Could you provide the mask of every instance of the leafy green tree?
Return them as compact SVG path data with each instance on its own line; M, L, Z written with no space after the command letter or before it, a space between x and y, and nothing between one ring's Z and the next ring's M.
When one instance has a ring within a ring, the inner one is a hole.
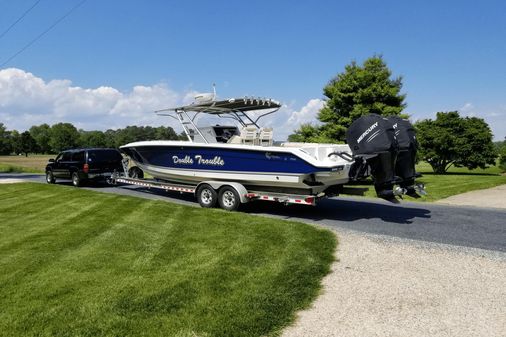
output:
M318 120L323 123L321 126L309 128L307 124L296 131L293 139L304 141L313 140L316 134L319 141L331 142L344 141L346 131L353 121L366 114L373 113L386 116L393 115L400 115L405 107L405 95L401 94L402 82L402 77L391 78L392 73L380 56L373 56L360 65L354 62L346 66L344 72L339 74L326 85L323 90L327 99L324 106L318 114Z
M80 132L79 143L81 147L95 147L99 148L103 147L107 147L107 141L106 136L103 132L99 131L88 131L80 130Z
M465 167L469 169L485 168L489 165L494 165L497 157L497 152L492 141L492 133L487 123L482 119L474 117L461 117L457 111L450 112L438 112L435 120L428 119L420 121L414 124L417 130L417 136L421 149L420 153L421 157L429 163L435 172L440 174L444 173L453 165L457 167Z
M158 140L177 140L178 136L176 132L170 127L165 127L161 126L156 128L155 129L155 139Z
M32 136L29 131L24 131L20 136L20 140L19 138L20 144L20 152L25 154L26 158L28 155L28 153L34 152L37 148L37 144L35 140Z
M298 130L296 130L294 134L289 135L288 141L293 142L313 142L317 143L320 142L321 136L318 126L313 125L309 123L305 123L307 124L302 124Z
M51 136L51 127L47 124L42 124L38 126L33 126L29 129L31 136L35 139L37 147L34 151L46 154L51 152L51 147L49 143Z
M79 138L79 133L77 129L73 125L69 123L57 123L59 124L54 124L51 128L49 145L51 146L51 150L55 152L59 152L63 150L73 148L78 146Z
M11 135L9 131L8 131L3 123L0 123L0 155L7 155L11 153L12 151L12 144L10 139Z
M502 172L506 172L506 145L503 145L500 151L500 153L499 166L502 171Z
M15 154L19 154L22 153L21 138L21 137L20 133L16 130L12 130L11 132L10 130L10 135L9 137L11 145L12 152Z

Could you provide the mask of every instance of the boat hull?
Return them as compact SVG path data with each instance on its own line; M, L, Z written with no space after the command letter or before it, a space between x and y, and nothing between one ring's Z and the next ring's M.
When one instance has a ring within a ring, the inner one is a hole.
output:
M238 182L244 185L249 189L263 190L267 189L282 190L304 193L320 193L330 186L348 183L348 173L350 165L346 163L337 162L333 165L318 167L299 156L296 150L270 147L264 148L245 146L236 146L232 148L225 146L202 146L193 144L183 145L181 143L160 145L155 142L151 146L148 141L141 144L130 144L120 147L122 151L130 157L139 168L156 178L180 183L195 184L205 180L228 181Z

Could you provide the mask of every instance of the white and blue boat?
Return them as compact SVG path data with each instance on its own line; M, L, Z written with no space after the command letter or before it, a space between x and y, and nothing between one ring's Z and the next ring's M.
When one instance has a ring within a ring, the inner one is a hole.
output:
M196 97L196 101L191 105L157 111L158 114L175 118L180 122L187 137L188 141L143 141L127 144L119 148L134 162L139 169L162 181L195 185L203 181L232 181L244 185L248 190L268 191L284 193L299 193L312 194L336 192L339 187L349 182L349 172L354 160L349 146L344 144L281 143L274 146L273 141L274 134L272 129L259 127L258 122L261 118L278 111L282 104L274 100L248 97L223 100L215 100L215 94L205 94ZM198 127L195 120L202 116L211 116L233 121L233 124Z

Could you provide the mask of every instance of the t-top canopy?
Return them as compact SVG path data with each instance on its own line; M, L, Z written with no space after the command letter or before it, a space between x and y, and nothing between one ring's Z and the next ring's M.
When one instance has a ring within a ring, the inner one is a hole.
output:
M157 112L171 111L180 112L186 111L200 112L212 114L223 114L237 112L242 112L259 110L270 109L278 109L282 106L280 103L272 99L248 97L242 98L234 98L226 100L202 102L195 102L189 105L156 111Z

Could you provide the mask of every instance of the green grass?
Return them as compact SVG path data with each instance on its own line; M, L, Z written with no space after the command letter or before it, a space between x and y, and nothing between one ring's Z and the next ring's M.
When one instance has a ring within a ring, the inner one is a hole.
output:
M27 157L23 156L0 156L0 173L44 173L45 167L47 163L49 158L55 158L55 155L35 155L31 154Z
M421 162L416 166L417 171L424 175L416 181L425 184L428 194L419 199L414 199L406 196L406 200L425 201L436 201L450 196L475 190L484 189L494 187L499 185L506 184L506 176L500 174L500 170L498 166L493 166L486 169L469 170L465 168L457 168L453 167L449 169L448 173L443 175L434 174L429 164L425 162ZM365 197L375 197L376 195L371 181L364 185L356 185L355 187L367 189L365 193Z
M0 173L43 173L43 171L27 167L19 166L10 164L0 163Z
M23 183L0 185L0 336L273 336L293 320L295 311L308 306L318 293L322 277L328 273L336 243L333 233L304 224L228 212L217 209L205 209L77 189L67 186Z

